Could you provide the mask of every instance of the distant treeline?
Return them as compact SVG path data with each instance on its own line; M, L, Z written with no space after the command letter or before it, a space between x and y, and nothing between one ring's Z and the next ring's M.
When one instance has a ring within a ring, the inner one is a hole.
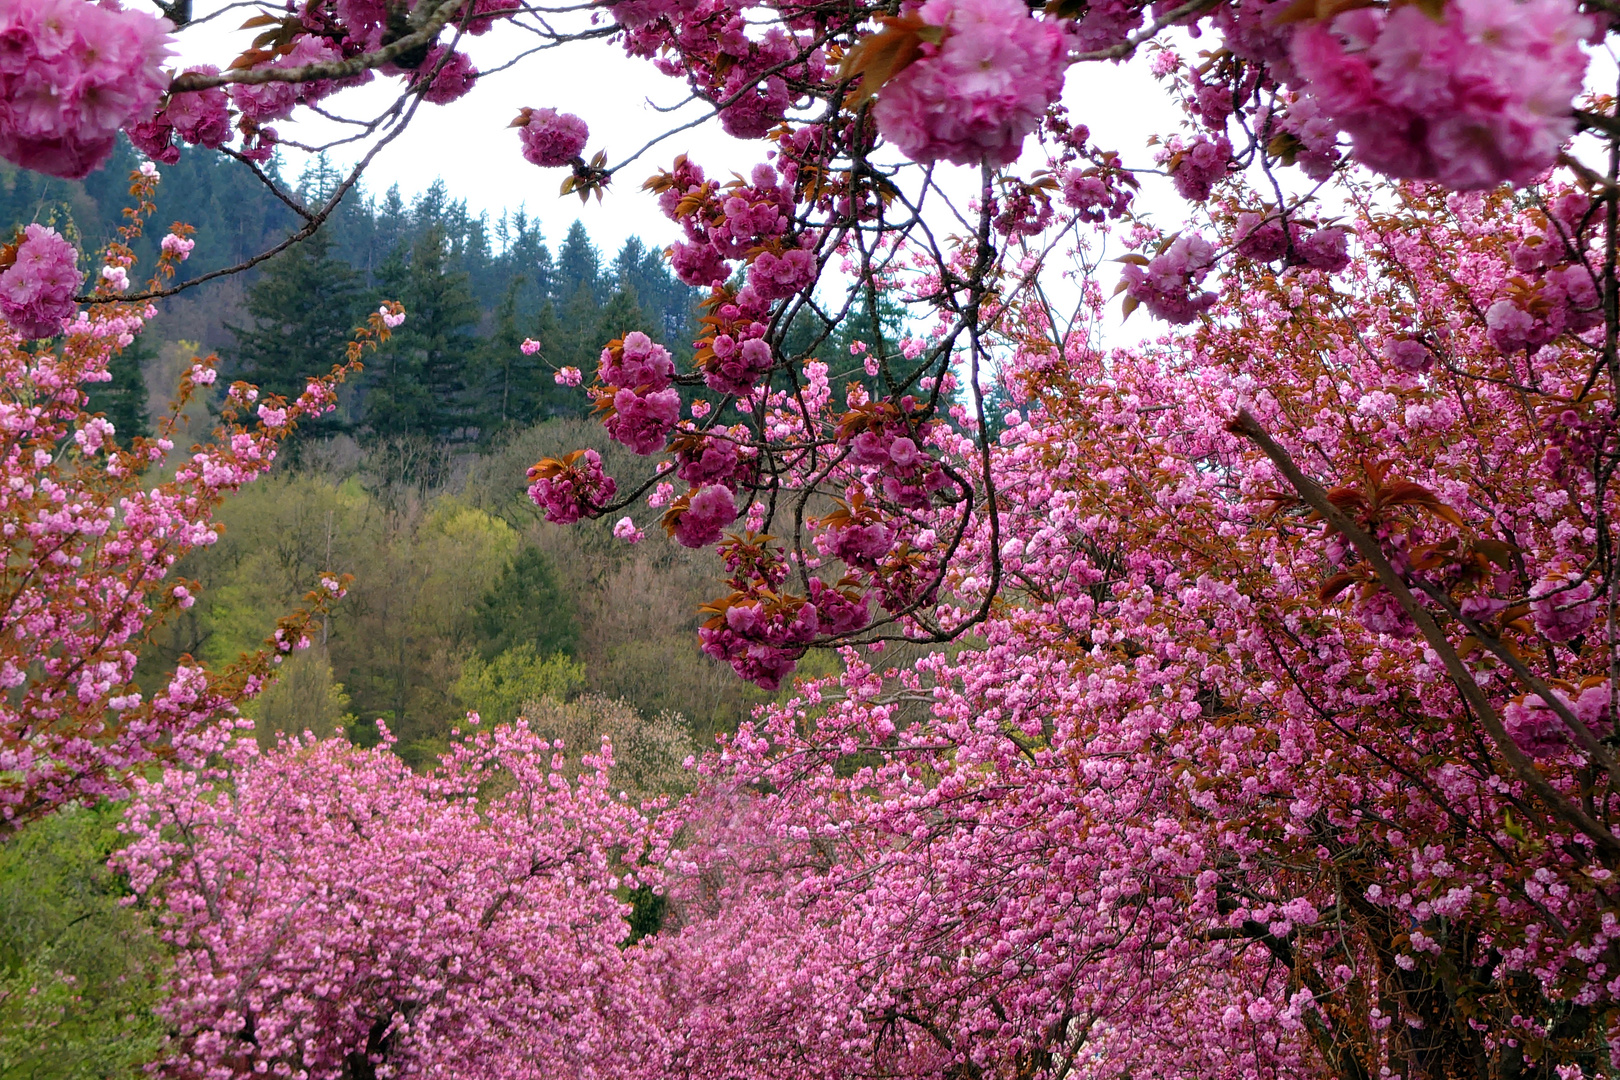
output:
M576 220L553 254L537 224L522 211L476 216L437 183L408 203L395 186L378 197L355 188L317 235L230 282L184 294L166 303L157 336L198 340L221 351L226 376L247 379L274 393L296 394L308 375L329 369L355 325L383 299L403 302L409 316L387 349L367 361L367 372L346 391L341 410L306 435L350 433L364 440L421 437L442 444L482 442L504 430L583 411L586 398L553 383L553 371L568 364L590 371L603 343L634 328L649 333L681 357L689 353L697 292L670 275L663 253L632 237L609 261ZM176 165L164 167L149 234L134 246L143 266L152 265L160 237L172 220L195 227L197 246L180 280L240 262L273 245L299 226L297 215L244 167L222 155L193 147ZM39 220L72 232L89 251L114 234L128 201L126 177L141 160L126 143L107 167L76 183L0 166L0 221L12 225ZM97 402L125 433L145 423L140 367L151 364L156 341L145 340L118 362L114 380ZM306 206L321 204L339 184L341 175L322 159L303 172L293 188ZM525 356L519 347L526 337L542 342L540 353ZM277 162L266 170L282 182Z

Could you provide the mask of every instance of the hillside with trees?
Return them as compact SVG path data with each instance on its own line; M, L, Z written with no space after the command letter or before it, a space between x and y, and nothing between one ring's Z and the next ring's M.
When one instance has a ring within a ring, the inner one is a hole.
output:
M784 5L768 0L288 0L13 0L0 21L0 349L0 1080L1537 1080L1620 1080L1620 127L1615 0L876 0ZM547 236L521 210L477 215L444 183L406 197L372 166L411 127L414 160L512 168L562 195L655 205L669 232L604 251L581 224Z

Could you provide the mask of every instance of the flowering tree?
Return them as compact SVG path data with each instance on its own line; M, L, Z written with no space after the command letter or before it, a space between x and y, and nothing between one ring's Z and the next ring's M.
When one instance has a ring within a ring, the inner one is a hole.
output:
M180 956L165 1013L179 1035L161 1070L172 1076L275 1075L368 1077L420 1073L463 1076L613 1076L656 1038L615 1012L635 981L634 953L623 953L625 892L637 883L622 857L646 846L642 817L608 788L609 749L572 785L562 779L563 757L521 725L482 732L454 747L437 773L417 776L386 745L364 751L341 741L287 743L263 757L249 740L238 742L216 771L169 769L159 782L138 784L128 826L135 839L118 857L139 894L163 881L165 934Z
M260 37L232 65L154 77L166 29L151 16L67 0L32 0L2 14L0 152L26 166L80 175L121 127L157 161L198 143L262 161L296 113L378 74L402 80L398 105L361 126L373 149L287 243L313 233L374 154L419 108L477 88L463 35L531 33L539 47L606 35L686 84L732 136L764 142L766 161L724 183L679 157L646 184L683 234L669 252L680 278L710 291L692 369L642 333L607 341L589 393L610 436L651 461L643 477L609 477L591 450L536 463L530 494L554 523L623 512L617 536L636 542L645 505L677 543L715 549L724 573L700 643L744 677L775 688L810 646L847 645L846 670L746 729L705 765L701 790L648 827L591 779L574 789L534 763L545 750L519 728L472 740L427 777L330 745L234 752L215 774L174 770L142 792L129 868L182 951L169 1070L184 1075L584 1074L774 1076L1575 1076L1616 1071L1616 656L1612 479L1620 337L1614 100L1582 93L1588 46L1607 39L1609 8L1551 0L1395 4L1054 2L1039 14L1012 0L821 6L642 0L551 10L471 0L309 3L251 20ZM1141 54L1189 115L1153 163L1191 207L1184 228L1161 231L1135 207L1140 166L1101 146L1056 103L1068 65ZM1 286L7 322L26 338L57 333L79 299L104 314L173 291L162 280L133 295L116 259L83 295L61 249L42 231L23 236ZM603 192L627 163L592 156L585 122L553 107L522 108L513 149L584 197ZM1101 352L1093 231L1119 225L1125 309L1188 328L1141 349ZM852 382L812 356L853 316L873 324ZM663 890L665 926L632 946L623 902L630 887ZM901 671L872 666L889 641L933 645L974 635ZM1173 28L1220 37L1195 67L1154 39ZM879 295L907 305L897 340L881 327ZM1597 168L1568 148L1580 129L1609 154ZM948 164L977 168L970 196L953 198ZM1053 300L1066 259L1076 304ZM1351 223L1325 219L1324 197L1343 201ZM1368 183L1356 163L1410 186Z
M106 418L86 412L86 386L107 379L109 358L132 342L155 312L147 303L126 301L133 256L126 243L140 234L158 176L149 165L131 177L135 204L117 242L108 246L91 291L97 303L77 312L72 297L82 282L75 249L52 229L32 224L0 252L0 519L7 557L0 569L0 683L7 691L0 699L0 817L7 831L65 802L124 792L128 771L156 755L199 762L228 736L216 722L262 682L273 655L294 649L310 619L343 589L336 577L313 584L309 608L283 619L268 652L216 674L184 660L161 691L145 699L133 682L139 644L155 618L193 603L192 584L167 578L174 563L191 548L216 539L210 515L221 499L271 467L279 443L302 416L321 414L335 404L335 386L399 316L391 305L358 334L348 363L311 382L296 401L264 398L244 383L230 387L221 407L222 427L178 462L171 479L150 486L145 475L173 451L178 417L197 390L215 383L215 358L198 359L182 378L174 408L156 437L122 440ZM169 279L194 246L184 225L165 235L151 288Z
M1018 406L994 456L1005 580L978 647L886 673L852 650L844 672L737 737L684 820L697 838L667 866L680 929L666 933L661 957L694 1075L1231 1076L1612 1076L1616 931L1612 601L1608 600L1613 344L1593 280L1610 232L1602 205L1567 187L1460 197L1420 186L1358 213L1353 235L1363 258L1341 277L1305 266L1283 278L1254 262L1237 263L1203 330L1150 348L1110 354L1047 344L1038 305L1008 311L997 328L1022 342L1011 371ZM990 531L982 521L952 565L947 586L968 607L991 587ZM928 722L896 725L906 700L932 700Z
M1011 410L990 457L998 514L975 507L935 604L947 619L996 598L969 647L896 670L852 648L841 676L808 685L700 767L702 785L631 845L668 908L661 932L617 950L587 1019L598 1042L634 1047L612 1063L625 1075L664 1076L1544 1076L1611 1075L1614 1032L1613 638L1608 563L1614 322L1600 297L1611 219L1600 199L1550 183L1521 194L1452 195L1435 186L1351 188L1347 248L1361 256L1334 271L1236 256L1201 328L1139 349L1099 352L1076 334L1054 348L1039 298L1001 308L981 329L1006 347ZM329 977L347 966L297 933L278 954L203 945L221 925L264 936L283 923L272 907L222 917L189 895L186 875L235 848L212 833L155 861L180 893L154 891L213 980L246 966L274 981ZM471 1037L387 1059L403 1068L508 1067ZM234 998L204 994L190 1054L244 1028ZM358 889L377 858L322 861L322 881ZM976 439L946 430L933 438L947 469L979 452ZM293 864L305 831L249 828ZM477 955L502 977L504 948L553 955L538 936ZM1246 229L1236 197L1214 208L1225 229ZM298 999L266 1006L275 1024L292 1024ZM220 889L247 890L257 878L244 863ZM744 567L749 544L733 538L723 553ZM849 497L847 528L860 528L865 502ZM952 506L929 505L925 523L954 520ZM247 829L227 805L219 830ZM901 722L922 701L927 719Z

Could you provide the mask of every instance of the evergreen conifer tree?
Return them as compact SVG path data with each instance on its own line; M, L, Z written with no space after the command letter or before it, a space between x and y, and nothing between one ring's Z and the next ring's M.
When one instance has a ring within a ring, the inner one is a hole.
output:
M577 219L570 227L557 255L553 297L565 309L571 308L582 292L593 309L601 300L601 258L582 223Z
M586 411L585 399L580 395L557 385L554 378L555 370L566 365L580 366L587 334L578 326L567 325L558 315L554 305L547 300L535 321L533 336L541 345L532 368L526 370L531 380L522 385L531 423L555 417L582 417ZM580 369L588 381L595 371L594 353Z
M398 186L394 184L384 194L374 216L375 224L374 250L376 261L376 273L380 275L383 267L405 245L409 226L409 214Z
M479 640L479 651L487 660L517 646L528 644L541 656L557 653L573 655L578 645L579 630L573 604L559 582L548 558L536 547L524 547L503 571L494 585L478 600L475 610L475 627Z
M663 250L648 249L639 237L630 237L613 260L611 272L613 284L616 289L633 291L643 312L659 324L662 340L679 359L689 357L693 328L694 308L700 293L673 277Z
M520 321L536 317L551 295L554 273L552 258L538 223L530 220L523 208L503 216L496 226L496 235L502 246L501 266L507 275L523 277L524 281L517 298L517 311Z
M442 226L434 221L411 247L408 259L398 252L380 271L382 296L402 302L408 319L371 364L365 403L365 425L374 437L413 435L454 442L470 437L478 422L479 348L476 332L481 314L464 272L452 255Z
M237 340L231 359L232 374L255 384L263 391L293 398L303 391L309 377L325 373L344 358L346 342L362 316L364 297L360 273L331 254L331 238L324 230L319 232L270 261L264 274L248 293L247 306L251 327L226 326ZM342 410L310 422L298 432L303 436L332 434L349 426Z
M655 341L663 342L664 332L659 319L644 310L633 287L623 287L616 291L600 310L595 323L592 342L598 350L606 345L608 341L634 331L646 333Z
M523 337L518 324L518 296L528 281L521 274L510 280L505 297L495 314L494 332L487 342L484 368L488 377L484 391L484 427L486 434L529 422L533 419L534 399L530 391L535 380L530 369L537 367L537 357L522 353Z

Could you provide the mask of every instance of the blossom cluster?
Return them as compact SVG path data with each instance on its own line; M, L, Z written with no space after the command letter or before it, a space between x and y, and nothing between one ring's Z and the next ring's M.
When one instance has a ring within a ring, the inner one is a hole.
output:
M517 122L524 158L535 165L543 167L565 166L582 154L588 138L588 127L579 117L550 108L534 109L522 109Z
M544 511L547 520L557 524L570 524L579 520L582 515L598 511L611 501L617 489L614 479L603 472L600 455L594 450L573 451L561 459L544 459L529 470L528 477L532 482L528 492L530 499Z
M1575 131L1569 102L1579 91L1587 62L1580 43L1592 30L1591 20L1560 0L1451 0L1436 19L1420 7L1362 8L1298 30L1291 45L1291 59L1308 95L1352 139L1357 157L1370 167L1397 178L1434 179L1456 189L1490 188L1504 180L1523 184L1555 162L1560 148Z
M681 405L679 393L671 385L674 374L674 364L667 350L656 344L643 332L635 331L607 346L601 356L597 375L604 388L597 391L599 409L608 414L604 424L610 436L638 454L649 455L663 449L678 419Z
M74 180L85 176L110 154L120 127L146 117L156 104L166 85L160 69L170 50L170 23L147 12L123 9L115 0L92 4L80 0L17 0L0 11L0 157L27 168Z
M881 134L913 160L928 162L943 160L965 165L1009 166L1018 159L1024 144L1062 90L1068 61L1066 37L1057 22L1031 16L1027 7L1016 0L928 0L915 11L923 25L942 28L941 42L924 46L922 56L883 85L873 112Z
M10 265L0 272L0 315L13 331L25 338L49 338L60 333L64 324L75 312L74 295L83 278L77 268L78 254L71 244L53 229L32 222L25 228L19 242L9 248Z

